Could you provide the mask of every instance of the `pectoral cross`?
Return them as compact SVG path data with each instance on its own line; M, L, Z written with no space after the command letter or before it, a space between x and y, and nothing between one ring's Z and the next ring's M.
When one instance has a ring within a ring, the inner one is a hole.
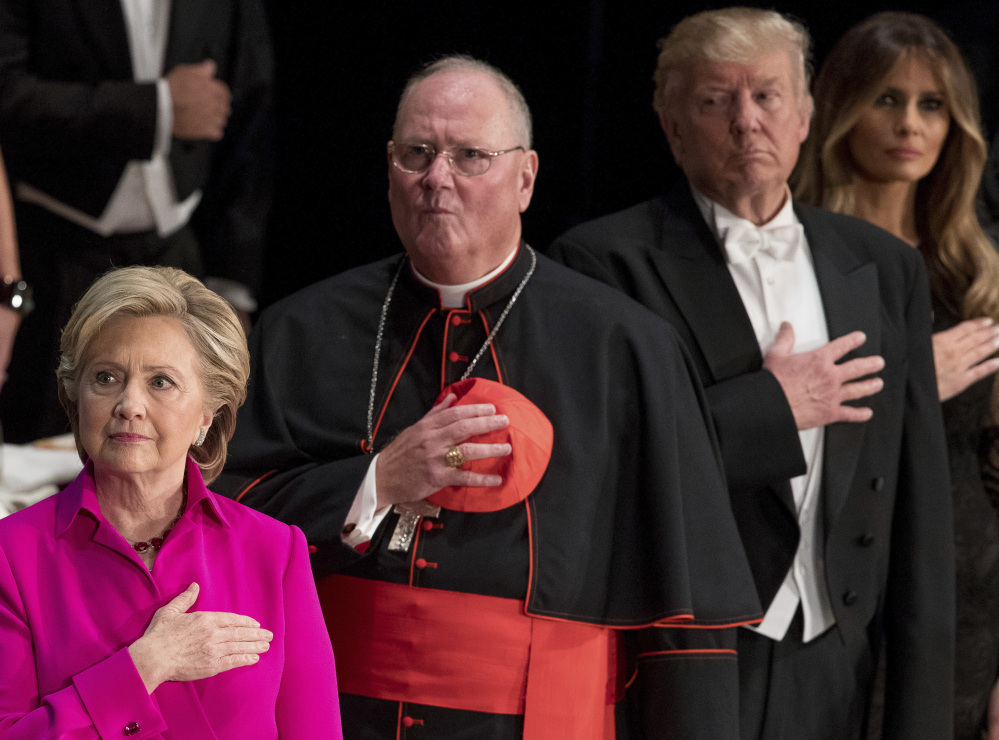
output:
M395 505L394 510L399 517L388 546L388 550L394 552L408 552L412 544L417 526L421 517L438 517L442 508L423 500L402 504Z

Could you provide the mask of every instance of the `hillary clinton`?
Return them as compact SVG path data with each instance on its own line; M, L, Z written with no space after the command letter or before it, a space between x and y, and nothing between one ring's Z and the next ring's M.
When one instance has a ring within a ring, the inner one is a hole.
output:
M0 738L181 738L188 740L239 738L340 738L339 717L332 651L317 601L303 533L208 491L205 486L221 471L248 375L248 351L237 319L226 303L189 275L175 269L135 267L112 271L97 281L80 301L62 335L58 390L86 466L80 476L61 493L0 521Z

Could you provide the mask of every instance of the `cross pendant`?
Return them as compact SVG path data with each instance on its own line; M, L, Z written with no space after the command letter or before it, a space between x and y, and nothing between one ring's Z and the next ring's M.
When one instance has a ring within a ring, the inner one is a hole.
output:
M423 500L395 505L394 511L400 515L394 530L387 550L394 552L408 552L411 546L417 526L421 517L438 517L442 508Z

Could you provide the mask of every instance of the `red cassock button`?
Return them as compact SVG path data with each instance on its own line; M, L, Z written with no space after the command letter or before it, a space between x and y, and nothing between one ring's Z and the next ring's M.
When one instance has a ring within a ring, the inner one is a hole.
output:
M131 736L139 733L140 729L140 725L136 722L131 722L124 726L122 731L123 735L127 736Z
M425 531L429 531L433 529L434 525L431 520L425 518L421 524L421 528Z
M414 564L418 569L423 569L427 566L427 561L422 558L418 558Z
M414 721L411 717L407 716L402 719L403 726L408 728L413 726Z
M460 359L460 355L456 352L453 352L449 353L448 358L450 362L456 362Z
M453 326L457 326L463 323L462 318L458 315L453 315L451 319L451 323Z
M308 551L310 554L314 554L318 551L318 547L314 545L309 545L308 547Z

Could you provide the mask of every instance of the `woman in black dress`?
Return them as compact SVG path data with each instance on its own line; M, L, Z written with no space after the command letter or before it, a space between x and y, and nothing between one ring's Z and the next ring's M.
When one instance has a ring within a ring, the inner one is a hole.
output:
M999 737L999 519L987 493L998 420L994 375L999 363L993 356L999 346L999 256L975 219L974 201L988 151L979 126L979 106L973 79L956 46L936 23L916 14L889 12L876 14L849 30L830 53L815 83L816 116L796 174L796 196L805 201L867 220L900 237L922 253L930 275L934 312L934 356L948 440L954 504L957 563L957 627L955 737L959 740ZM989 724L990 698L996 718Z

